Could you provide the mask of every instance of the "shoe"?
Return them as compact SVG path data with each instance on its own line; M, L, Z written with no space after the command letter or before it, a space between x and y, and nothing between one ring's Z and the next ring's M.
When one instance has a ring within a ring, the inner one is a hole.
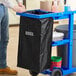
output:
M11 67L5 67L7 68L0 69L0 74L5 74L16 75L17 73L17 71L10 68Z

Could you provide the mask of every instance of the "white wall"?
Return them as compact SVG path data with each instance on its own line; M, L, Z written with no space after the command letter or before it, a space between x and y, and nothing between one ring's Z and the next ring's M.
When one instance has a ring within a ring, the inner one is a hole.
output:
M9 14L9 24L19 24L19 16L15 14L17 13L10 9L8 10ZM17 4L16 1L17 0L10 0L14 3Z
M42 0L26 0L26 8L27 10L34 9L39 9L40 7L40 1ZM9 22L11 24L19 24L19 16L17 16L15 12L13 12L10 8L9 11L9 19L10 17ZM76 10L76 0L67 0L67 3L70 5L71 9ZM16 1L17 0L10 0L14 3L17 4ZM76 21L76 17L75 15L75 19Z
M70 5L70 6L72 10L76 10L76 0L67 0L67 4Z
M34 9L39 9L40 7L40 0L26 0L26 8L27 10Z
M26 0L26 9L28 10L35 9L39 9L40 7L40 0ZM19 18L20 20L19 16L17 16L15 12L10 9L9 10L9 24L19 24ZM14 3L17 4L16 1L17 0L10 0Z
M67 0L67 4L70 6L71 10L76 10L76 0ZM75 21L76 19L76 14L74 17Z

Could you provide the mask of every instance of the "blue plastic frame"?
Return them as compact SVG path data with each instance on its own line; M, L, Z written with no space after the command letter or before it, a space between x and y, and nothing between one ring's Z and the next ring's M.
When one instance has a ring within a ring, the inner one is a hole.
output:
M68 18L69 20L69 25L68 23L69 28L69 32L68 37L69 35L68 39L65 39L60 41L52 42L52 46L56 46L60 45L67 44L69 45L68 50L68 64L67 68L63 67L65 68L59 68L62 70L63 76L71 73L76 72L76 68L74 67L73 69L72 64L72 54L73 40L73 29L74 19L74 15L76 12L76 11L71 11L56 13L50 13L52 12L49 13L45 11L39 10L39 9L36 11L45 12L46 14L39 15L27 13L26 12L24 13L17 13L17 15L28 17L33 18L38 18L38 19L51 17L55 20L61 19L65 19ZM44 71L46 72L42 72L45 74L46 73L50 74L51 72L48 70ZM31 10L30 9L30 11L31 11Z

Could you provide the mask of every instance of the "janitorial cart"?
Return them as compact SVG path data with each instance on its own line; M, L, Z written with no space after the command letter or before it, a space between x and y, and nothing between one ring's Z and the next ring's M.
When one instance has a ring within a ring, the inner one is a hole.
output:
M27 69L29 69L31 74L33 75L31 76L35 76L39 73L43 73L48 72L46 73L51 75L49 76L63 76L71 73L76 72L76 68L74 67L72 67L72 54L73 38L73 29L74 15L76 12L76 11L69 11L57 13L55 13L39 10L41 9L36 9L38 10L33 10L27 11L23 13L16 13L21 16L20 20L20 24L19 41L18 57L18 61L17 66L20 67ZM51 64L50 65L51 61L50 59L51 55L51 47L55 46L64 45L64 44L68 44L69 48L68 46L68 50L68 65L66 69L63 65L61 68L54 67L53 70L54 71L47 70L49 69ZM64 38L63 40L53 42L52 39L53 24L53 20L66 19L68 18L69 19L69 23L68 25L69 27L68 38Z

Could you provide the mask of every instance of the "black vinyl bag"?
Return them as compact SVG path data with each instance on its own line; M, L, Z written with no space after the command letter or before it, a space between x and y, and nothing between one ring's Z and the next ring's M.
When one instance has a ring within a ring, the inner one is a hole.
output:
M41 72L46 69L50 68L51 58L51 53L52 41L52 37L53 23L53 19L51 18L47 18L39 19L27 17L21 16L20 21L20 25L19 38L19 42L18 53L18 57L17 66L20 67L34 71L38 73ZM38 13L36 14L40 14L42 13ZM37 12L32 12L35 13Z

